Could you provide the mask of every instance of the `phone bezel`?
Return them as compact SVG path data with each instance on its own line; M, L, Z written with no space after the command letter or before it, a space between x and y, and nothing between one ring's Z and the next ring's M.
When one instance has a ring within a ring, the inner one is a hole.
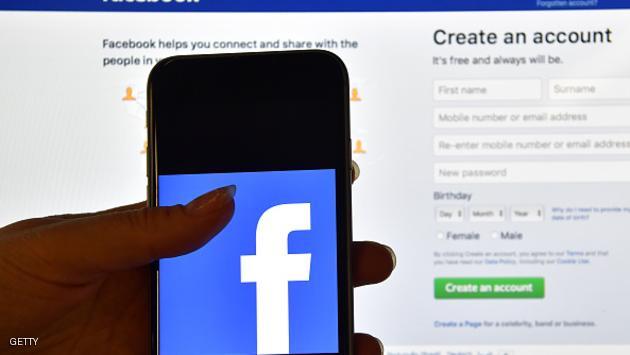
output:
M354 330L353 317L353 288L351 270L352 225L351 208L351 188L352 178L349 112L349 94L343 97L344 137L343 151L339 152L343 164L335 168L336 181L337 233L338 303L338 328L339 354L352 354L353 343L352 338ZM343 92L348 93L349 89L347 70L340 58L330 52L318 50L307 50L303 51L265 52L178 56L166 58L157 63L149 75L147 94L147 126L148 130L147 167L149 184L147 194L147 202L150 207L158 206L158 176L159 170L158 159L157 124L154 113L154 86L157 80L164 72L164 68L173 63L196 59L235 58L263 56L292 56L300 60L328 60L333 59L339 66L343 88ZM150 346L152 354L159 355L159 260L151 264L150 308L151 314L151 342ZM302 170L300 169L286 169L290 170Z

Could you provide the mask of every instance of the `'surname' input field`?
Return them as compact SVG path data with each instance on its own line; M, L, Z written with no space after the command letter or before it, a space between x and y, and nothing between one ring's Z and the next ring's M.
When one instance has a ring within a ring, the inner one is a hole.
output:
M549 98L554 99L581 100L620 99L630 99L630 78L594 78L592 79L553 79L549 80Z

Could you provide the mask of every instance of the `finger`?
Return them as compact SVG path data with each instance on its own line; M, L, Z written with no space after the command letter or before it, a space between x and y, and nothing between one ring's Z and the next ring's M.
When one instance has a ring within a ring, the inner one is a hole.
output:
M354 182L359 178L360 174L360 169L358 164L353 160L352 163L352 182Z
M39 229L33 234L16 240L24 249L37 256L36 260L41 260L40 268L53 267L50 273L53 278L60 278L59 282L82 282L90 280L104 273L128 269L147 264L157 259L177 256L188 253L204 245L228 223L234 211L235 186L228 186L203 195L185 206L180 205L169 207L145 208L101 214L83 218L65 220Z
M384 350L383 346L380 340L370 335L358 333L353 336L354 353L358 355L382 355Z
M35 218L17 222L6 226L0 229L3 232L13 232L17 230L32 228L56 222L60 220L67 219L82 218L90 216L118 211L123 211L133 209L138 209L146 206L146 202L139 202L137 203L118 207L93 213L71 214L58 215L40 218ZM360 177L360 167L353 159L352 164L352 182L354 182Z
M395 255L390 247L374 242L353 242L352 251L352 274L354 287L372 284L379 283L387 279L393 271L395 267L396 261Z
M114 212L138 209L146 206L146 202L140 202L134 204L122 206L102 211L92 213L70 214L58 215L38 218L34 218L20 221L10 224L0 229L0 233L6 234L13 233L29 229L40 227L68 219L83 218L85 217Z

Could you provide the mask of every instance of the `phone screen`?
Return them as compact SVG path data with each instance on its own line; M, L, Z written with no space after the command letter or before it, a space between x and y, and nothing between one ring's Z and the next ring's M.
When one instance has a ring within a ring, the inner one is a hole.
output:
M186 203L209 190L232 184L237 186L234 218L209 244L186 256L160 261L159 283L160 349L162 354L218 354L239 353L243 354L338 353L337 274L335 191L334 169L289 171L247 172L219 174L167 175L159 176L159 205Z
M347 353L351 306L348 270L349 216L349 147L347 139L347 92L343 82L327 79L331 72L320 64L322 58L287 54L268 55L210 57L171 62L151 83L153 127L153 204L161 206L184 204L209 191L229 185L236 185L234 216L229 224L206 245L188 255L162 260L156 265L155 310L155 334L160 354L328 354ZM299 85L309 86L301 91L294 90ZM339 72L332 72L333 77L339 77Z

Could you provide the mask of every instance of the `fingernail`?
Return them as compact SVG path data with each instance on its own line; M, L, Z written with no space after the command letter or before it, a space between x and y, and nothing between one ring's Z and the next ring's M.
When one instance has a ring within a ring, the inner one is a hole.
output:
M352 163L352 178L353 182L357 180L359 178L360 174L360 169L357 163L353 160Z
M232 201L236 192L236 185L230 185L216 189L198 197L186 205L185 208L186 212L195 215L201 215L217 209Z
M383 245L389 252L392 258L393 264L393 268L397 267L396 266L397 260L396 255L393 249L387 245Z

